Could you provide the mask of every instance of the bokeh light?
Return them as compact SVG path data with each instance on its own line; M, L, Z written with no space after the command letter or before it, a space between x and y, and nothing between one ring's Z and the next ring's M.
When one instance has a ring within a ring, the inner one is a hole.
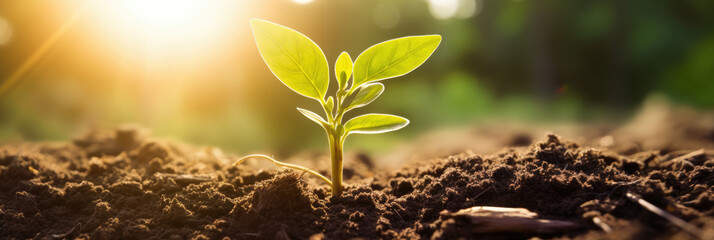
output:
M1 16L0 17L0 46L3 46L9 44L13 39L13 35L14 35L12 26L6 19Z
M480 9L480 7L483 3L483 0L427 0L429 6L429 10L433 17L437 19L444 19L455 18L464 19L469 18L477 14Z
M460 0L428 0L430 13L435 17L433 18L442 19L447 19L452 17L458 12L459 4Z
M456 13L455 12L455 17L460 19L464 19L472 17L478 13L483 3L483 0L460 0L460 5Z
M307 4L312 2L315 0L292 0L295 2L299 4Z

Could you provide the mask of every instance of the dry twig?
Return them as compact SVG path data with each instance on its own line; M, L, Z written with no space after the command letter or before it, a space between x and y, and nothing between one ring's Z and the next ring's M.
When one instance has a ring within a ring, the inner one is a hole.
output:
M592 219L593 223L599 227L604 231L607 233L611 232L612 230L612 228L598 217L593 217Z
M665 161L667 162L675 162L697 157L704 155L714 155L714 152L708 150L700 149L699 150L689 151L690 150L682 151L678 151L667 154L669 159ZM677 155L680 155L676 157L673 157Z
M663 210L641 198L640 197L628 192L626 195L629 199L637 203L649 211L654 213L669 221L687 232L700 239L703 239L701 230L693 225Z

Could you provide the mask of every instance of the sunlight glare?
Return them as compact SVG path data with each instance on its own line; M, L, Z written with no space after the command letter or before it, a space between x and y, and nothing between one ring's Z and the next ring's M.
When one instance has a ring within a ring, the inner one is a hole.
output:
M91 1L89 15L92 20L85 23L94 30L82 32L99 49L98 56L108 57L121 66L124 72L141 74L140 79L153 79L168 80L179 78L192 78L211 73L208 69L215 67L215 60L231 57L230 53L225 51L236 44L235 35L248 27L248 20L244 13L251 8L243 1L221 0L202 1L184 0L102 0Z
M155 28L178 27L188 25L197 20L204 14L200 10L205 9L207 1L175 0L124 0L118 2L124 11L129 14L128 18L136 20Z
M94 18L99 21L98 27L105 31L108 38L115 40L115 44L120 44L130 41L138 43L149 41L168 49L170 45L177 49L202 45L208 45L223 38L233 18L241 15L241 5L227 0L204 1L182 0L124 0L120 1L96 1L93 10Z

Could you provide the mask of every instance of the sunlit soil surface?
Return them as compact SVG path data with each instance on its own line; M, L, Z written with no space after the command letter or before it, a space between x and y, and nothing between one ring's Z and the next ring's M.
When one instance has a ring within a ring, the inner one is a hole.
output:
M196 147L154 139L133 128L91 132L71 142L55 143L24 143L0 146L0 236L13 239L41 238L144 239L152 237L160 239L252 239L259 238L272 239L320 237L339 239L359 237L370 238L525 238L536 236L543 238L610 239L693 239L693 236L627 198L626 193L632 193L695 226L706 240L714 238L714 159L711 146L714 141L714 128L699 121L707 116L692 118L678 110L666 110L659 119L661 132L638 132L643 120L621 127L607 128L572 138L552 134L535 136L528 132L505 132L494 144L494 150L462 151L443 157L403 159L401 166L394 168L380 167L381 158L360 154L348 154L345 172L347 187L341 199L331 197L328 187L312 177L290 170L276 171L272 166L261 170L255 161L236 167L230 165L238 157L210 147ZM471 223L445 217L447 212L453 212L473 206L496 206L525 208L547 219L571 221L580 226L574 230L549 234L497 233L473 235ZM300 160L327 175L329 166L324 155ZM592 220L597 219L609 227L608 231Z

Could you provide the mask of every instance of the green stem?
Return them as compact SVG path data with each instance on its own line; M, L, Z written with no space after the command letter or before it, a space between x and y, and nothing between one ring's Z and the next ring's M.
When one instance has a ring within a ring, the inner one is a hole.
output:
M345 113L343 108L342 110L341 107L339 110L338 108L337 114L335 116L334 121L336 126L340 124L342 124L342 119Z
M332 172L331 176L332 180L332 195L335 197L339 197L342 193L343 188L342 187L343 161L343 142L340 136L336 134L333 128L328 133L328 138L330 147L331 159L331 166Z

